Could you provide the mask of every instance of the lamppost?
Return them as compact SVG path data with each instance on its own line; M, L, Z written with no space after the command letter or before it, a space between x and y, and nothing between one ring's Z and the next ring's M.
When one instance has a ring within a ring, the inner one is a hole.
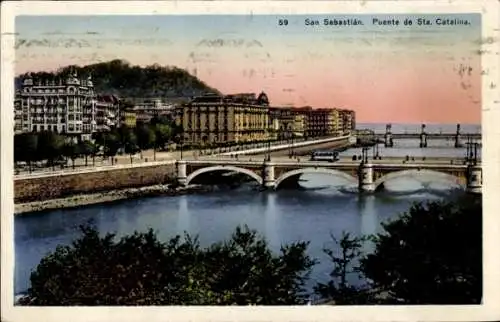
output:
M268 161L272 160L271 159L271 140L272 139L268 138L267 143L267 155L265 160Z
M473 146L472 138L469 136L467 136L467 141L466 145L467 149L466 150L466 156L465 160L467 164L471 163L473 160L474 155L472 146Z
M362 149L362 153L361 164L369 163L368 162L368 152L369 148L367 147L363 147Z
M478 157L477 155L479 143L478 142L474 142L473 145L474 145L474 149L473 164L476 165L477 165Z
M183 150L184 140L184 136L183 132L181 132L180 143L180 158L182 161L183 157Z

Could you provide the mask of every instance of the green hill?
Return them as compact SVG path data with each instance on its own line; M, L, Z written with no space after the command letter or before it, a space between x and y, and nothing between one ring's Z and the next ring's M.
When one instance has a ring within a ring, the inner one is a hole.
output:
M146 67L134 66L123 60L114 60L112 61L82 66L78 66L74 65L63 67L55 72L32 72L32 77L51 80L55 78L64 77L73 70L77 70L78 76L85 77L91 74L97 92L104 94L114 94L120 97L165 97L176 98L197 96L208 93L220 93L219 91L210 87L200 80L183 69L175 67L164 67L156 64ZM27 75L23 74L16 78L16 88L20 85L21 79Z

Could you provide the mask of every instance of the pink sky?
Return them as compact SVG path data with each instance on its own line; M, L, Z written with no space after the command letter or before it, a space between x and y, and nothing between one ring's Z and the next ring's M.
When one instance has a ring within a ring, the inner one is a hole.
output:
M53 19L42 24L36 20L28 20L21 28L20 38L48 40L49 44L22 46L16 50L16 72L51 70L70 64L83 65L115 59L123 59L142 66L156 63L184 68L211 86L227 94L238 92L267 92L272 105L280 106L284 105L345 108L355 110L359 122L430 123L481 123L481 56L477 54L479 29L467 29L466 33L446 32L394 31L389 32L317 33L303 30L299 22L295 23L296 33L282 33L264 24L265 20L253 22L256 28L262 27L262 32L251 32L255 29L246 28L247 20L227 17L227 25L219 25L220 32L203 26L196 26L184 33L167 26L160 36L155 36L147 29L158 30L156 26L171 20L159 20L155 25L149 20L137 20L141 24L147 24L135 35L129 24L130 19L111 22L108 18L94 21L83 20L77 26L71 18L72 33L60 32L66 24L61 21L61 28L54 34ZM83 46L65 46L65 41L74 40L87 44ZM212 40L225 40L225 46L205 45ZM239 24L241 29L232 33L225 32ZM88 35L80 30L94 30L96 35ZM460 74L460 70L469 67L473 69ZM208 18L205 24L212 26Z

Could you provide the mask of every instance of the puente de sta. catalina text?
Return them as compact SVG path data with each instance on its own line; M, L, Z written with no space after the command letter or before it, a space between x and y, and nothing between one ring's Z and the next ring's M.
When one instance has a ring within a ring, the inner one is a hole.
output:
M437 18L431 19L423 17L402 18L396 17L387 17L385 18L371 18L370 24L374 26L410 26L414 25L421 26L430 26L434 25L439 26L460 26L458 25L466 26L471 24L469 20L456 18L452 19L448 18ZM315 19L311 18L307 18L303 21L305 26L351 26L366 25L363 21L357 18L347 18L343 19L333 18Z

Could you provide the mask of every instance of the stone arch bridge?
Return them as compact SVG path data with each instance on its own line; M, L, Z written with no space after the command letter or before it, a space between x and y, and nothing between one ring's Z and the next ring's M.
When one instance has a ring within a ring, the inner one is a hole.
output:
M285 161L275 162L224 160L183 160L177 161L177 175L178 183L183 186L189 185L197 176L214 171L235 172L245 174L253 179L264 188L277 189L284 185L296 185L300 176L305 173L314 173L331 174L342 178L349 182L357 184L360 192L370 193L382 188L386 181L402 177L412 177L428 175L437 180L465 186L467 191L473 193L481 193L482 183L482 169L480 165L459 165L432 163L380 163L338 162L333 163L310 161Z

